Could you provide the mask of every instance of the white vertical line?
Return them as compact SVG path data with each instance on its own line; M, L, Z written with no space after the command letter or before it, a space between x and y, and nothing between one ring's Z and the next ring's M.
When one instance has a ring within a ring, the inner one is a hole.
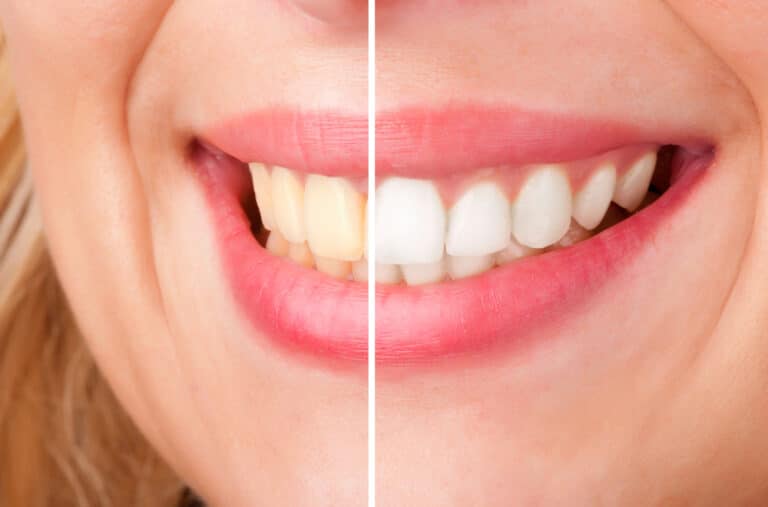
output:
M376 315L375 294L375 272L376 254L374 246L375 230L375 145L376 77L376 31L375 0L368 0L368 202L367 219L368 266L368 422L368 507L376 507L376 359L375 338L376 334L375 319Z

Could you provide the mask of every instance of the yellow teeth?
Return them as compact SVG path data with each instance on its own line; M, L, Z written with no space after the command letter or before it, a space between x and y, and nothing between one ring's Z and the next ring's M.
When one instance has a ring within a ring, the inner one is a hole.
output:
M315 255L331 259L347 261L356 261L361 258L364 250L365 232L364 216L366 200L348 181L342 178L312 175L307 177L305 188L305 200L304 205L306 230L309 247Z

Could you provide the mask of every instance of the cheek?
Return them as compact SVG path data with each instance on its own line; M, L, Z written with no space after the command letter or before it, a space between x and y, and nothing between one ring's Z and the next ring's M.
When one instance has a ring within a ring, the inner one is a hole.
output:
M763 0L741 0L737 2L728 2L717 0L670 0L669 4L685 22L739 77L750 91L762 110L768 110L768 66L764 64L768 59L768 4Z

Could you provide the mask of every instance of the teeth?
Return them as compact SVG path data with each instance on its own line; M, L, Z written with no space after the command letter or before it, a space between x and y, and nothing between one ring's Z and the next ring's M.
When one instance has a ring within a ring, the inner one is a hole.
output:
M266 229L271 231L275 230L275 224L273 212L271 183L271 179L268 171L263 164L255 163L250 163L249 167L252 179L253 186L262 223Z
M383 182L376 191L376 255L379 262L390 264L426 264L438 262L443 257L446 220L446 214L439 194L434 184L428 181L403 178L390 178Z
M465 192L450 211L446 245L446 250L449 255L458 256L481 256L497 252L504 249L509 241L512 228L512 222L507 198L496 184L488 182L484 182L472 186Z
M401 266L403 277L408 285L421 285L435 283L439 282L445 279L447 273L446 268L446 263L444 259L441 259L436 262L431 263L409 264Z
M655 167L657 156L655 151L648 153L636 161L629 170L619 179L613 197L613 201L620 206L630 212L634 211L639 207L648 191Z
M420 285L470 277L523 258L580 243L654 201L656 195L648 191L657 161L656 151L649 151L629 165L623 163L637 151L633 149L620 156L605 155L589 167L582 162L575 166L575 177L588 176L579 191L573 196L566 164L546 164L532 168L519 189L506 189L503 183L510 180L495 169L486 169L472 177L473 184L450 179L446 183L398 177L388 178L378 186L375 212L377 261L375 268L377 283ZM255 236L274 255L287 257L296 263L343 280L368 281L366 197L348 179L318 175L300 175L281 167L274 167L271 172L265 164L251 163L249 168L263 227ZM447 212L441 195L457 195L456 188L464 189ZM514 202L510 204L510 190L517 190Z
M375 269L375 277L377 283L388 284L397 284L401 282L403 277L401 269L398 265L388 264L381 264L377 263Z
M590 178L581 190L574 196L573 209L573 218L585 229L591 230L599 225L606 213L613 197L616 184L616 170L613 164L608 163L602 166L592 174Z
M306 180L304 200L304 207L307 241L312 252L318 256L345 261L357 261L363 256L365 230L364 221L365 199L348 181L342 178L313 175L309 175Z
M533 248L544 248L556 243L569 229L572 207L572 199L568 177L558 166L545 166L534 171L525 182L514 205L513 226L513 233L518 242Z
M481 273L487 271L493 267L495 263L495 256L491 254L480 256L447 256L447 271L452 279L458 279L470 277Z
M315 260L316 269L321 272L338 279L346 279L352 274L352 263L335 259L331 259L323 257L317 257L316 255Z
M279 232L275 231L270 233L266 243L266 249L274 255L282 257L287 256L289 251L289 244Z
M292 171L279 167L274 167L272 174L271 188L275 222L286 239L292 243L303 243L306 239L304 220L304 190L302 184Z
M311 269L314 265L314 258L306 243L290 243L287 256L293 261L298 264Z

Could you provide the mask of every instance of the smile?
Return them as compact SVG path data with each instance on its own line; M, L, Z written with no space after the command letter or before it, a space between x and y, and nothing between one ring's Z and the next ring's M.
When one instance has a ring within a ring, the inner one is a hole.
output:
M712 145L677 132L647 133L624 125L494 109L468 108L435 112L408 111L382 115L377 123L376 207L372 217L366 216L366 118L276 112L257 114L225 123L207 134L192 158L205 186L219 237L224 267L237 300L253 324L284 347L328 359L359 362L367 357L367 222L376 222L377 362L399 364L474 353L499 346L525 343L520 337L571 303L583 300L641 250L657 228L673 217L714 159Z

